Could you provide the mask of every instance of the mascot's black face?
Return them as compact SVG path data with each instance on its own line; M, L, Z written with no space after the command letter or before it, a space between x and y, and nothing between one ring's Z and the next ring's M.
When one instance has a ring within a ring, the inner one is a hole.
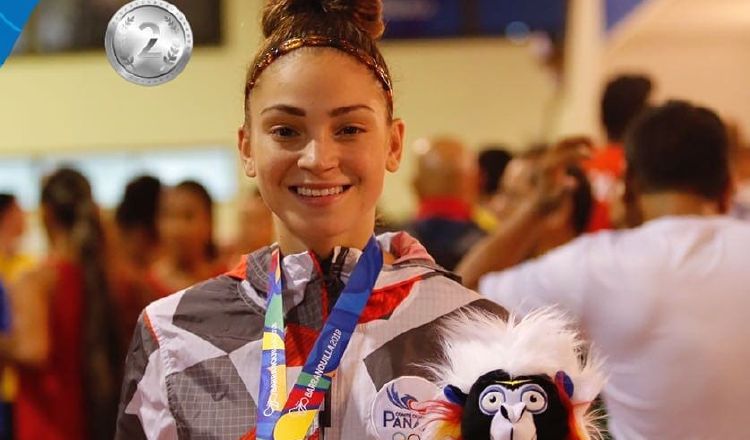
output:
M547 375L539 375L510 377L504 370L495 370L480 377L472 386L468 396L455 387L449 385L445 390L446 396L455 403L463 404L464 408L461 426L463 440L565 440L569 438L570 430L568 423L569 410L562 400L556 384ZM564 373L558 373L557 380L561 380L566 393L572 396L572 384Z

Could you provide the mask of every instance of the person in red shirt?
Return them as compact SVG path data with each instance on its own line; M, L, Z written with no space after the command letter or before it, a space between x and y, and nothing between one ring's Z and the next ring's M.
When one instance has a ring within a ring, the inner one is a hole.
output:
M621 227L627 224L624 210L620 201L623 194L623 181L626 165L623 147L623 137L628 126L648 105L652 89L652 81L645 75L619 75L607 83L601 102L601 121L607 133L607 144L595 150L589 160L584 162L584 168L589 179L596 202L588 230L593 231Z
M44 179L41 196L41 213L49 244L46 259L19 280L15 290L10 292L14 317L11 333L0 338L0 357L17 365L20 380L15 412L16 439L21 440L71 440L113 438L117 406L120 354L118 346L118 329L109 294L110 290L104 265L104 233L88 181L77 170L61 169Z

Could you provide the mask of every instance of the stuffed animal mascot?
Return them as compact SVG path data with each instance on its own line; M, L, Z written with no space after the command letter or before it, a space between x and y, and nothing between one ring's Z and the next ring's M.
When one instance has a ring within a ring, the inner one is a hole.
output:
M424 439L439 440L587 440L601 438L589 406L603 388L604 380L600 372L601 362L588 353L584 354L583 342L568 320L561 314L550 309L544 309L517 320L512 316L506 321L498 317L478 312L471 312L452 319L443 328L444 359L439 364L427 366L439 387L443 388L444 399L432 401L426 404Z

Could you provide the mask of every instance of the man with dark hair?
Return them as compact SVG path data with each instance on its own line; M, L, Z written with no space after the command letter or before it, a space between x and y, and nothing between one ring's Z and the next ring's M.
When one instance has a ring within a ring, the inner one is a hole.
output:
M632 125L626 138L628 208L644 223L633 229L586 235L539 258L510 270L485 275L479 283L481 293L521 315L540 307L557 305L577 320L582 330L604 357L609 380L603 393L610 416L610 429L616 439L750 438L750 424L746 424L746 401L750 388L746 370L750 360L750 328L747 324L747 311L750 307L750 273L747 269L747 250L750 245L750 224L725 216L731 186L728 160L728 140L724 125L712 111L683 102L671 102L646 112ZM502 250L502 243L493 235L472 254L472 266L464 274L469 282L494 269L492 261ZM541 216L552 191L539 191L536 214ZM527 226L519 222L517 234Z
M626 158L629 165L627 179L635 191L647 197L665 193L682 192L689 194L691 198L700 198L702 203L707 201L719 203L721 212L725 210L730 185L729 152L727 133L721 120L709 110L678 101L670 101L657 110L651 111L644 117L637 121L634 130L630 132L625 145Z
M652 89L652 81L644 75L620 75L611 80L606 86L601 101L601 121L606 131L609 142L616 143L621 143L629 124L646 108Z
M591 157L585 164L586 172L592 185L594 196L597 202L590 226L591 231L624 226L624 213L618 199L621 191L626 162L622 144L624 135L630 123L647 108L652 89L652 81L645 75L619 75L608 82L603 93L600 110L602 123L607 135L607 144L595 150Z

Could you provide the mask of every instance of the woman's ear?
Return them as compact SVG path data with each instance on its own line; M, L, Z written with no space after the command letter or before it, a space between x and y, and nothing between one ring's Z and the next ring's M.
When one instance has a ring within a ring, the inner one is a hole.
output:
M245 174L249 177L255 177L256 175L255 163L251 146L249 129L244 123L238 130L238 139L237 143Z
M398 170L400 165L403 149L405 126L404 122L400 119L396 119L391 123L389 145L386 161L386 169L390 172L394 172Z

